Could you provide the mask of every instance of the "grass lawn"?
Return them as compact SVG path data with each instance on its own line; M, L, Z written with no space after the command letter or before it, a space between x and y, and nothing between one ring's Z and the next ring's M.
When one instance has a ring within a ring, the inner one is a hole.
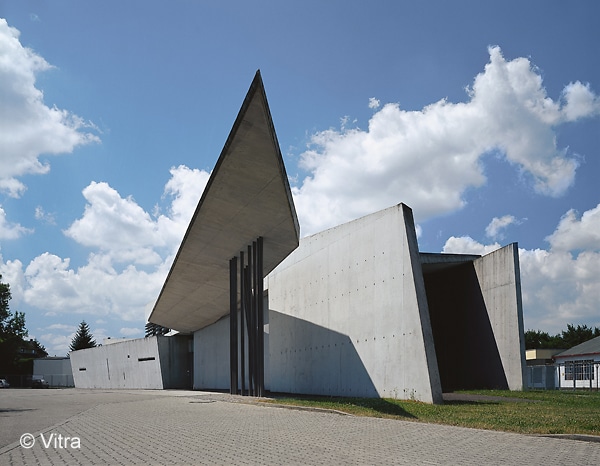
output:
M583 434L600 436L600 392L580 391L531 391L519 392L486 390L478 391L458 392L461 394L484 395L484 399L475 401L447 401L442 405L433 405L412 401L404 401L389 399L352 398L313 396L282 396L268 402L283 404L332 409L360 416L368 416L397 419L531 434ZM500 397L492 399L486 397Z

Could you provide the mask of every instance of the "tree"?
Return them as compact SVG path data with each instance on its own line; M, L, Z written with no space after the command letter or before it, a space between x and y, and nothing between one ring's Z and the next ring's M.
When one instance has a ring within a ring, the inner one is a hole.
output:
M2 275L0 275L0 372L7 374L15 374L22 373L22 359L20 350L25 344L25 338L29 335L25 326L25 317L24 313L16 311L12 313L9 308L9 302L12 298L9 284L1 283Z
M579 325L575 326L568 323L566 331L562 331L562 339L566 348L571 348L595 337L600 335L600 330L597 326L593 329L586 326L588 325Z
M97 347L96 342L93 338L88 325L84 319L80 324L76 333L74 336L70 345L70 351L75 351L88 348Z
M545 332L539 330L533 331L534 330L529 330L525 332L525 343L526 349L558 349L565 348L562 339L560 335L556 335L552 336Z
M577 325L577 327L571 324L567 324L567 329L555 335L550 335L546 332L538 330L529 330L525 332L525 343L526 349L568 349L600 335L600 328L596 327L592 329L584 325Z

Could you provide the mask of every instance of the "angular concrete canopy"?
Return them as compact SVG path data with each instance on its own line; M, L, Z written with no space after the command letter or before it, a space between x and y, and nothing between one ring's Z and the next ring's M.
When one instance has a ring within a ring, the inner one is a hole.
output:
M263 271L265 276L299 245L299 225L283 161L277 140L259 70L252 83L219 158L192 218L177 255L148 321L185 333L195 331L213 323L229 313L229 260L243 251L257 238L262 236L264 243Z

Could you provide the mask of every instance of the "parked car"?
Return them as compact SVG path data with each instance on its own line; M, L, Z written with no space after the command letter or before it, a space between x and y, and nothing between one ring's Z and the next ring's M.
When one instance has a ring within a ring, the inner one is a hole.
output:
M0 388L9 388L10 386L6 379L0 379Z
M33 378L32 381L32 388L49 388L49 383L42 378Z

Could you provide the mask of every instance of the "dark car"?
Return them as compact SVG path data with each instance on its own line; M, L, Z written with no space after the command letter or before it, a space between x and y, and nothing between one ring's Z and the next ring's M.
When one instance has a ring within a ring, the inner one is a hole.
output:
M42 378L37 379L37 378L32 380L32 388L49 388L49 383Z

